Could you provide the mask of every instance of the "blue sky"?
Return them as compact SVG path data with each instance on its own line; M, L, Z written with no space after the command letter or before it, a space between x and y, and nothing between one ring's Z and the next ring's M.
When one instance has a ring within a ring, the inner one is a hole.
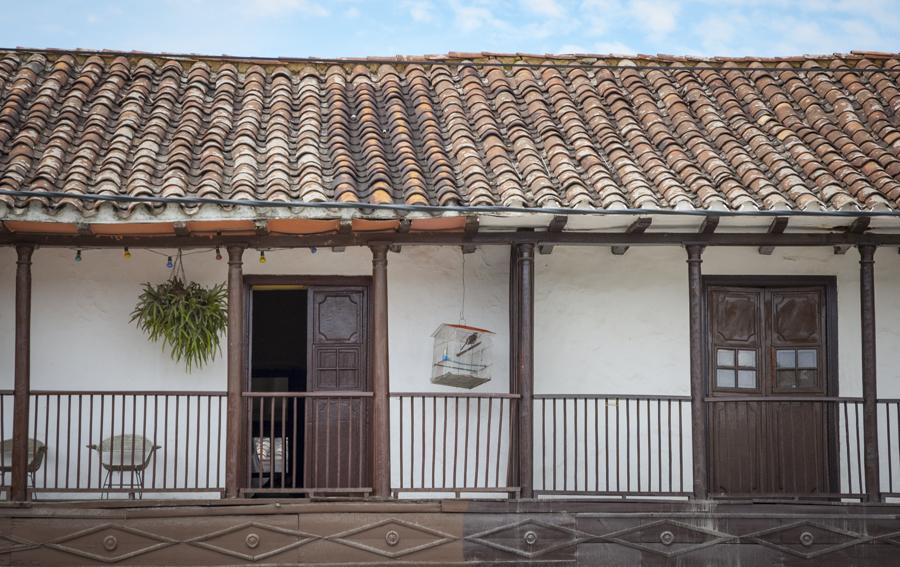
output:
M900 51L900 0L704 0L688 2L665 0L399 0L392 2L369 0L159 0L155 1L1 0L0 9L4 23L0 46L83 48L268 56L323 57L435 54L451 51L481 51L547 53L662 53L696 55L785 55L863 50Z

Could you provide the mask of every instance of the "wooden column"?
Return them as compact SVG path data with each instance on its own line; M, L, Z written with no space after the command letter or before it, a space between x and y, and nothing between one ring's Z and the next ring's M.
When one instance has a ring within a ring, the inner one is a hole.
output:
M689 289L690 382L691 386L693 493L694 499L706 499L708 495L706 446L707 430L706 409L704 401L706 390L703 378L704 370L702 306L702 274L701 269L703 245L687 245Z
M243 326L244 300L242 262L244 246L229 246L227 250L228 254L228 315L227 338L227 403L226 460L225 481L227 498L238 498L241 485L241 473L245 470L244 461L246 447L243 437L243 412L242 403L243 375Z
M387 498L390 494L390 473L389 386L388 329L387 252L388 244L375 244L370 247L373 256L372 305L373 320L372 339L372 387L373 395L372 418L372 480L373 496Z
M514 244L509 250L509 294L508 298L509 310L509 326L508 330L509 342L509 354L508 358L509 364L509 394L519 394L518 351L518 332L520 325L518 314L519 304L519 282L517 266L517 259L518 253L517 248ZM510 446L509 462L507 474L507 486L519 486L518 449L518 407L510 405L517 411L511 411L509 416Z
M516 346L515 360L517 380L517 392L521 397L518 403L518 432L517 436L518 476L521 498L533 498L533 411L534 371L533 367L534 313L534 243L515 244L515 276L517 280L516 293L511 299L517 303L512 306L518 322L518 327L515 338Z
M28 431L30 380L30 331L31 309L31 263L34 246L30 244L18 244L16 248L17 254L15 321L14 390L13 413L13 443L10 497L12 501L24 501L29 499L27 470L28 460Z
M867 501L876 502L881 500L880 490L877 409L876 362L875 298L874 281L874 256L876 247L872 245L859 245L860 263L861 325L862 386L864 413L864 463Z

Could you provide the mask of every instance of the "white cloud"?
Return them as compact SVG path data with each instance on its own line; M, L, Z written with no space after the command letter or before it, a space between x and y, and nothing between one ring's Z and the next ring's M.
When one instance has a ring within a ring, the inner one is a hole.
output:
M604 35L612 30L627 27L635 28L649 35L651 39L660 39L675 31L678 26L678 16L681 9L681 3L673 0L582 0L580 12L586 24L586 33L593 35Z
M537 15L552 18L560 18L565 15L565 11L556 0L521 0L521 5L528 11Z
M305 15L321 17L327 16L329 13L327 9L321 5L309 0L251 0L248 7L250 12L265 16L274 16L288 13L299 12Z
M593 45L593 53L598 54L633 55L637 53L637 50L623 42L613 41L611 42L599 42Z
M588 53L588 49L579 44L563 44L558 48L558 53L563 54L579 54Z
M483 28L508 29L509 25L505 22L494 16L490 9L486 5L466 4L457 1L451 2L451 8L453 12L456 26L463 32L472 32Z
M680 7L677 3L667 0L634 0L630 5L629 9L632 18L636 22L653 36L663 37L675 30L677 23L677 18Z
M732 54L735 40L743 39L742 34L738 31L748 25L743 17L735 13L715 14L709 15L701 20L694 26L693 31L706 53L710 55L721 55Z
M409 14L413 21L420 22L431 22L434 18L434 6L430 0L408 0L403 2L403 6L407 9Z

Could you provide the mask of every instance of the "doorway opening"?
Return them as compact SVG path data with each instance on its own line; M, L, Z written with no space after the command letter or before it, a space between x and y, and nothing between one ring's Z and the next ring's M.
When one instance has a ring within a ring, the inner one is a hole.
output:
M244 494L313 495L364 494L370 492L368 422L372 395L369 386L368 351L369 308L368 303L369 277L249 276L245 279L249 321L244 341L248 360L242 419L248 447L247 480L243 490Z
M256 393L272 393L272 398L249 398L257 407L250 409L258 415L250 424L252 438L251 485L255 488L274 488L278 483L280 474L287 480L303 479L303 459L294 456L304 454L305 426L305 404L285 403L283 413L281 400L276 400L275 394L307 392L307 363L308 305L307 290L299 287L260 286L251 290L250 372L249 381L250 391Z

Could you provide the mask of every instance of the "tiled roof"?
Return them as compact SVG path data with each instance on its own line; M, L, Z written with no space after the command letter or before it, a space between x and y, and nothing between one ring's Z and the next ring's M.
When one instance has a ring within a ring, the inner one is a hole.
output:
M670 57L537 56L457 53L439 58L372 60L273 60L134 54L9 50L0 52L0 191L65 192L53 197L0 194L10 216L34 208L51 213L71 207L87 217L101 204L76 198L84 194L313 202L346 202L544 208L766 210L900 210L900 54L859 53L811 58L690 60ZM115 203L121 217L150 204ZM185 204L188 215L198 207Z

